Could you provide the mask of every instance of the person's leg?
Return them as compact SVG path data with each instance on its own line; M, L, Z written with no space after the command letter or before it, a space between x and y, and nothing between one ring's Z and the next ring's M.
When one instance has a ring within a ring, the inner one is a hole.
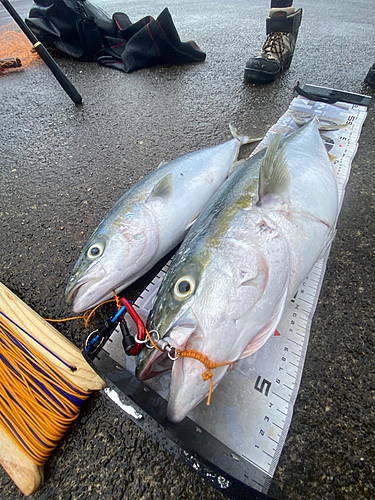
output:
M246 64L244 77L246 82L258 84L269 83L275 81L280 75L284 71L288 69L291 63L294 52L297 37L302 15L302 9L295 11L293 4L293 0L271 0L271 7L269 16L266 21L266 28L267 38L259 55L248 60Z
M373 87L375 87L375 62L370 68L366 76L364 82Z

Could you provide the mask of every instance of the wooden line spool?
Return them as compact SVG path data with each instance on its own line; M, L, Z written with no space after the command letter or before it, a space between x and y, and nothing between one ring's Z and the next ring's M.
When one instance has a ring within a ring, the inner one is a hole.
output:
M18 334L26 344L36 350L50 366L57 370L69 380L85 391L99 390L105 387L105 383L88 364L79 349L2 284L0 282L0 311L44 345L42 346L32 339L20 329L16 328ZM33 493L43 484L43 467L37 465L21 451L0 425L0 463L21 491L27 496ZM76 368L74 372L52 354L43 348L43 346L54 353L67 364Z

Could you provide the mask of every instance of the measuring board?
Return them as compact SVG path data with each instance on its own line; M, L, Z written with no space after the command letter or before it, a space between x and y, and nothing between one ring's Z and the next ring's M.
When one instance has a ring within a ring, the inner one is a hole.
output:
M144 421L143 427L167 447L215 485L228 493L239 490L242 484L266 495L273 476L291 423L293 408L298 392L308 343L311 324L323 280L328 254L328 250L326 256L317 262L287 306L275 333L260 350L232 365L213 393L210 407L204 401L191 411L186 419L177 425L166 421L166 402L169 390L170 371L143 383L134 379L135 359L124 354L121 332L116 329L100 354L93 362L99 373L112 383L105 393L110 397L139 424ZM358 147L358 141L367 112L366 106L340 102L329 104L309 100L299 96L293 100L289 109L268 132L253 154L267 145L278 128L289 134L299 127L293 119L300 119L312 114L318 117L322 124L347 123L345 128L323 132L322 136L331 159L339 190L339 206L340 210L351 168L351 164ZM162 279L168 268L168 263L153 280L134 305L142 319L146 319ZM129 322L131 333L136 334L135 327Z

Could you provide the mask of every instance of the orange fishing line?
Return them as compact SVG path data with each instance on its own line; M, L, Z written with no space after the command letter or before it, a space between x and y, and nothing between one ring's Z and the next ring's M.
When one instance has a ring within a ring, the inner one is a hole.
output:
M92 392L83 390L67 379L57 370L48 365L42 356L34 349L25 343L13 328L3 319L0 324L0 425L21 450L35 463L40 466L44 464L71 424L79 414L81 406ZM69 398L75 398L77 404Z
M88 323L91 318L95 313L98 308L107 303L108 303L116 301L116 303L118 298L116 295L116 298L105 301L97 305L94 309L86 311L82 316L71 317L67 318L59 319L52 319L44 318L46 321L51 322L63 322L72 320L77 319L84 319L85 321L85 329L86 327L87 329Z
M210 380L210 387L207 402L208 407L210 404L213 386L212 380L213 376L211 370L221 366L226 366L231 364L234 362L218 363L212 361L205 355L204 355L198 351L191 349L187 349L183 351L179 350L176 351L176 356L181 357L187 357L195 359L201 362L205 366L206 370L202 375L204 381Z
M118 307L119 303L119 297L113 289L114 297L115 298L104 301L97 305L94 309L86 311L82 316L71 317L62 319L53 319L43 318L47 321L52 322L63 322L72 320L77 319L84 319L85 321L85 328L89 327L88 326L88 323L90 319L95 313L98 308L107 303L113 302L115 301Z
M22 63L22 69L30 65L43 62L42 61L38 54L31 52L32 46L27 38L19 28L16 23L12 21L4 26L0 27L0 59L16 57L20 58Z
M152 338L150 334L146 328L145 327L145 331L150 341L154 348L160 351L160 352L164 352L163 350L158 347Z

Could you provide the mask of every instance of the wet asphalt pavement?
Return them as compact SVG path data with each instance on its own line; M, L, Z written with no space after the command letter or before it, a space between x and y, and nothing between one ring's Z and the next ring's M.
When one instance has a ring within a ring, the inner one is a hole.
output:
M75 107L43 63L0 76L1 151L0 252L0 280L43 317L62 318L72 315L63 298L66 282L83 245L112 204L140 177L152 171L161 162L206 146L217 144L229 138L228 122L247 134L263 134L288 109L296 80L375 96L375 90L362 84L368 69L375 60L375 14L372 1L302 0L294 5L305 9L291 69L276 82L267 86L254 86L243 83L243 69L247 57L259 51L264 40L268 1L213 1L127 2L97 1L110 14L119 11L126 12L133 22L151 13L155 18L167 5L182 40L192 39L208 54L205 63L147 69L128 74L87 63L58 58L61 67L83 96L83 105ZM286 443L270 491L276 499L375 499L375 335L373 314L374 294L374 190L375 114L372 102L361 135L329 259L325 279L314 318L302 381ZM32 499L226 499L225 494L219 492L149 438L104 396L95 394L45 466L45 484ZM94 325L85 331L83 323L78 320L59 325L58 329L79 347ZM15 500L23 497L4 471L0 470L0 498ZM12 2L24 18L32 2ZM11 21L0 4L0 25ZM134 286L127 295L135 295Z

